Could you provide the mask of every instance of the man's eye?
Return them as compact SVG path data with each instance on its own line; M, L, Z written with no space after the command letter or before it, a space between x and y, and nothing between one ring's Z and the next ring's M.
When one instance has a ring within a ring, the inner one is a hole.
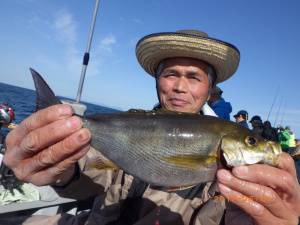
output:
M194 76L190 78L197 81L201 81L201 79L199 77L195 76Z
M162 74L163 77L168 77L177 76L173 73L165 73L167 74Z

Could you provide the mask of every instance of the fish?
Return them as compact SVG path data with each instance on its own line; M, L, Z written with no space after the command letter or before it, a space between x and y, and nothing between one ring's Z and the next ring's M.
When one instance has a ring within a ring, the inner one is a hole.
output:
M90 130L92 135L91 146L101 153L105 159L92 160L89 164L91 168L104 169L119 169L152 185L164 187L178 187L189 186L214 180L218 167L233 167L261 163L277 166L278 158L282 151L278 143L267 141L257 136L250 130L236 123L220 119L215 117L189 113L174 112L166 110L131 110L127 112L109 113L99 113L83 117L83 125ZM56 104L62 104L41 76L35 70L30 69L35 85L37 96L37 110Z

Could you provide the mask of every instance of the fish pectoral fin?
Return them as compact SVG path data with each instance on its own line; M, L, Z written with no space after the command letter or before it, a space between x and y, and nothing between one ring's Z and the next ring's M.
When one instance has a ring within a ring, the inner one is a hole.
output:
M197 185L188 185L186 186L173 187L169 187L169 188L165 190L168 192L175 192L184 190L189 189Z
M111 161L107 159L104 159L99 157L99 158L92 159L88 160L86 164L86 168L92 169L105 170L117 170L119 169L118 166Z
M207 155L209 156L191 155L177 155L173 156L168 156L163 158L163 160L171 164L191 169L196 169L200 167L207 167L213 165L217 162L217 156L213 156Z

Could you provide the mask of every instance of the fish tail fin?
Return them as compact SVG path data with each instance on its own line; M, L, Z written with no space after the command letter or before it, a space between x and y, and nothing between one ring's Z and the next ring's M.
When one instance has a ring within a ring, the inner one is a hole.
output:
M61 104L61 101L56 97L54 93L43 78L39 73L34 70L35 69L30 68L30 72L31 72L35 87L36 91L36 111L48 107L52 105Z

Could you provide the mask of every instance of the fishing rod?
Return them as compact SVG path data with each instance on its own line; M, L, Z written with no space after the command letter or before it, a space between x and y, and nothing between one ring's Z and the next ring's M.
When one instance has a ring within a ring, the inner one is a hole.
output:
M285 115L286 109L286 105L287 101L285 101L284 104L282 116L280 121L280 125L283 126L283 120Z
M88 42L85 54L84 54L82 67L80 80L77 94L76 101L78 103L80 102L83 86L85 76L90 56L90 50L93 36L94 32L94 28L95 26L98 9L100 0L96 0L92 21L89 34Z
M276 126L277 120L279 116L279 114L283 100L283 97L282 97L277 111L274 124L274 128Z
M96 21L99 5L100 0L96 0L94 8L93 16L92 21L90 28L89 34L88 41L85 53L84 53L82 66L81 75L80 79L77 93L76 100L75 102L63 101L63 102L71 105L77 115L79 115L83 116L87 108L87 106L83 104L80 103L80 101L82 93L83 85L87 68L89 62L90 54L90 50Z
M269 120L270 115L273 108L275 102L277 98L279 91L279 84L278 87L277 87L275 95L270 109L267 117L267 120Z

